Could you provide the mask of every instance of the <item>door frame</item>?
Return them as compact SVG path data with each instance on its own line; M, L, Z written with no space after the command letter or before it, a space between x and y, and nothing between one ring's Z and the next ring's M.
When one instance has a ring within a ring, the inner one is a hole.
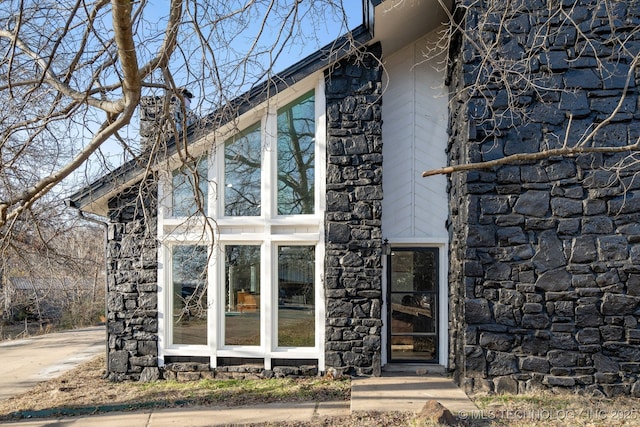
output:
M440 318L439 284L440 280L439 273L440 267L439 252L439 248L429 247L411 247L397 246L392 248L387 258L390 265L393 259L393 252L417 253L421 252L434 254L434 264L436 285L433 290L428 292L434 294L434 306L431 313L433 322L434 331L430 333L435 334L435 351L432 359L409 358L405 359L392 359L392 351L393 323L392 317L393 309L388 304L386 314L389 327L387 331L387 352L390 362L403 364L412 363L437 363L439 359L439 334L440 332L438 327ZM394 291L391 281L392 271L387 268L387 301L391 301ZM395 336L402 336L396 332ZM408 291L404 291L405 294L409 295ZM417 335L404 335L416 337ZM415 295L418 291L413 291Z
M396 248L410 249L429 248L437 248L439 269L438 305L439 310L437 330L438 338L438 355L437 362L423 363L431 365L437 365L446 369L449 365L449 296L448 275L449 269L448 258L448 239L442 238L421 239L411 238L390 238L384 240L389 251ZM389 255L383 254L382 259L382 288L383 300L381 313L383 325L381 333L382 337L381 356L383 366L390 363L389 345L390 329L388 311L389 285L388 281ZM394 361L394 364L406 363ZM410 364L416 362L406 362Z

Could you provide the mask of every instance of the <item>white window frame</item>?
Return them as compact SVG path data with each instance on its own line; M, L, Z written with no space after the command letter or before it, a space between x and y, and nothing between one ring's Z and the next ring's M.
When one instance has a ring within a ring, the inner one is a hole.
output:
M260 246L260 344L252 346L234 346L225 344L225 324L224 320L219 322L216 332L220 342L218 349L218 357L239 357L234 354L242 354L242 357L258 357L265 352L265 336L264 325L266 321L265 305L262 300L269 294L271 290L267 283L263 284L262 280L264 276L265 262L265 258L263 254L265 243L258 240L254 241L249 240L245 241L240 241L219 241L216 246L217 250L220 255L219 261L222 265L216 270L217 278L217 284L216 289L218 302L216 308L218 313L223 314L216 320L227 319L224 315L226 310L225 305L225 295L226 291L225 274L225 266L226 260L223 254L223 248L227 246L249 245Z
M318 302L322 297L322 286L318 286L322 281L322 276L318 273L317 267L323 260L318 258L318 247L317 242L307 242L303 240L294 241L288 240L273 240L271 251L272 260L277 264L278 260L278 248L284 246L315 246L315 262L316 268L314 272L314 281L316 285L314 289L315 321L316 329L321 322L324 325L323 319L319 318ZM307 354L309 358L323 349L320 342L318 331L316 330L315 338L313 347L279 347L275 341L272 346L274 355L286 355L291 353L298 354ZM278 296L274 291L271 301L274 308L274 315L272 324L271 337L278 337L278 325L277 314L278 306ZM271 272L273 282L277 287L278 281L278 269L276 268Z
M196 236L185 236L184 240L172 240L159 246L159 258L162 257L163 261L160 265L164 267L165 272L164 275L166 280L161 281L159 271L158 282L158 308L160 313L160 308L164 301L162 315L158 317L166 320L159 323L159 346L165 350L164 355L180 355L187 349L194 356L207 356L212 343L211 342L212 337L209 333L207 344L200 345L186 344L175 344L171 341L173 329L173 290L172 271L173 269L171 256L173 247L188 245L207 245L202 240L193 238ZM207 302L207 306L211 307L213 299L210 293L211 285L211 278L209 273L207 279L208 285ZM212 320L208 309L207 318L208 329L210 329ZM211 247L208 248L209 262L208 269L211 270Z
M320 71L266 101L227 126L219 129L191 145L192 155L208 152L209 165L208 212L212 219L207 228L203 218L171 218L171 171L180 164L169 161L160 173L158 220L158 253L159 365L163 366L165 356L209 356L212 369L216 367L218 357L263 358L265 369L271 369L271 359L318 359L318 371L324 371L325 315L324 282L324 223L326 183L326 112L323 75ZM277 115L279 109L314 90L316 124L314 172L314 213L288 216L277 215ZM315 246L315 345L311 347L278 347L275 338L277 331L277 247L283 245ZM179 244L205 244L210 246L214 242L208 268L208 346L170 344L171 330L171 246ZM220 255L222 245L261 245L260 290L261 337L259 346L225 346L224 341L224 257ZM224 217L224 143L235 133L240 132L259 121L262 134L261 215L253 217Z

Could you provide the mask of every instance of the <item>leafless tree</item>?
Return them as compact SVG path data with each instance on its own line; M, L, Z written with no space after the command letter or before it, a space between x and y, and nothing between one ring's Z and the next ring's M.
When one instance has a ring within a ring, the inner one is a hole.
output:
M199 94L196 111L211 111L258 83L272 77L281 57L291 52L297 52L321 33L345 33L347 19L340 0L319 0L310 2L257 0L208 1L176 0L165 2L114 0L80 0L50 1L10 0L0 4L0 98L4 104L0 116L0 180L0 237L6 236L45 195L71 175L105 173L93 162L87 170L89 159L108 161L100 152L106 141L117 141L128 157L139 154L136 127L129 128L142 96L160 94L168 100L182 97L179 85ZM325 28L317 19L309 26L310 18L333 16L333 24ZM175 130L187 128L178 124Z
M57 203L47 205L46 215L33 209L27 212L29 221L19 222L13 231L11 239L5 239L0 258L0 268L2 272L1 295L3 299L0 316L8 321L29 320L39 328L45 323L58 324L63 321L69 326L82 326L95 323L104 307L104 258L103 229L88 226L75 216L70 217Z
M193 109L197 115L224 105L249 88L273 77L279 60L289 49L297 49L328 29L317 22L310 27L304 17L334 15L337 21L347 23L341 0L297 1L242 0L228 1L172 0L166 3L95 0L38 1L12 0L0 3L0 128L0 248L6 250L26 236L39 236L38 224L57 197L50 192L68 177L94 176L104 173L111 162L101 150L107 141L116 141L127 157L140 155L136 126L130 126L142 96L162 94L165 104L183 97L182 86L199 95ZM460 103L471 114L479 145L485 145L506 132L516 131L531 118L528 100L538 98L551 107L557 99L545 101L544 93L555 92L558 98L579 95L580 87L555 87L549 51L559 37L573 37L575 48L569 61L591 58L596 75L622 82L621 95L608 111L571 113L566 126L534 134L539 140L535 150L516 152L491 160L461 159L460 163L429 171L425 175L490 167L508 163L597 152L622 153L632 156L640 146L636 137L610 144L605 137L608 127L624 118L638 78L638 26L627 20L621 7L638 8L637 2L604 1L592 2L592 15L580 16L569 2L547 0L547 9L534 17L543 25L518 27L515 16L526 16L526 1L471 0L456 2L437 46L425 46L425 56L435 58L443 51L456 52L464 46L468 73L476 77L463 87L452 87L452 110ZM182 143L179 153L195 179L193 187L198 189L196 163ZM299 174L290 177L293 184L305 176L304 159L291 154ZM292 196L302 208L310 187L291 188ZM182 139L188 115L183 109L182 120L172 131ZM347 28L331 28L337 38ZM600 33L597 45L588 32ZM603 59L602 50L610 50L609 59ZM548 67L547 79L538 71ZM89 160L103 160L99 165ZM441 6L451 10L443 0Z
M309 45L319 47L321 37L335 39L347 32L347 17L341 0L287 1L257 0L172 0L167 2L116 0L8 0L0 3L0 212L0 270L5 276L18 273L35 277L74 271L78 276L92 277L96 253L77 253L84 248L74 236L75 222L58 207L67 191L107 172L127 159L139 158L143 167L151 167L152 155L140 156L142 151L159 152L168 133L158 133L151 146L141 147L136 113L142 98L155 97L163 102L165 115L159 119L177 140L185 140L187 125L194 116L203 117L260 83L270 79L286 64L284 56L297 55ZM191 178L184 179L196 192L201 186L196 168L197 162L184 144L176 143L184 170ZM198 95L188 113L184 101L184 87ZM225 116L208 116L208 120L228 120L236 112L230 111ZM102 244L102 237L95 237L96 246ZM324 24L318 17L332 18ZM175 104L179 111L176 123Z
M221 106L248 87L273 76L274 64L292 46L299 46L326 28L303 26L304 17L333 14L346 23L341 0L275 2L266 0L209 1L173 0L168 4L157 5L147 0L133 2L122 0L69 0L64 2L11 0L0 5L0 93L2 98L0 153L2 159L0 197L0 236L5 236L34 204L71 174L83 168L108 140L118 140L125 152L139 154L130 124L142 96L155 90L168 90L171 96L181 98L180 85L199 93L198 110ZM635 152L639 147L637 139L621 144L594 144L594 139L623 114L629 91L635 86L639 58L635 42L637 29L620 14L620 4L637 8L636 2L603 1L593 3L594 15L585 18L574 14L574 7L559 1L547 1L546 23L531 30L516 27L510 18L526 12L527 2L483 0L480 14L479 1L456 1L438 49L452 50L452 44L472 46L476 81L453 95L453 102L468 102L483 130L491 128L498 134L527 120L529 113L521 101L553 88L552 82L531 78L533 59L544 53L561 33L575 38L575 57L592 57L599 75L623 72L627 77L623 95L605 116L585 126L583 118L572 116L563 132L533 152L515 153L485 163L472 161L428 171L425 175L488 167L501 164L593 152ZM624 67L613 69L593 53L604 46L614 47ZM599 24L604 41L595 45L582 24L588 19ZM480 101L503 96L506 107L495 108L495 104ZM504 93L496 93L497 83L503 83ZM577 88L560 90L576 93ZM461 24L472 20L473 26ZM441 6L450 10L443 0ZM90 173L105 172L92 169Z
M632 120L632 107L635 102L640 60L639 34L640 30L636 22L639 3L615 0L566 2L553 0L535 2L519 0L472 0L456 2L449 16L449 21L437 43L425 49L425 57L434 58L442 51L463 52L461 57L453 57L448 70L454 73L457 66L466 73L464 84L452 88L451 109L467 112L473 141L485 146L511 132L517 132L530 138L528 146L490 158L471 158L437 169L423 172L423 176L489 168L514 163L535 162L554 157L574 157L589 153L621 153L616 168L622 169L636 163L635 153L640 149L640 138L632 135L617 135L610 130L618 124ZM557 125L537 130L534 114L556 115ZM594 103L593 98L608 96L597 91L612 89L620 91L617 98ZM588 68L592 69L567 79L563 73L572 68Z

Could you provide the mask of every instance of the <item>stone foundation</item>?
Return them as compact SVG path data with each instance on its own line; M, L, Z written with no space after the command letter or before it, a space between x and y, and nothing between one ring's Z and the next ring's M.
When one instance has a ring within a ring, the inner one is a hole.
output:
M182 381L194 381L204 379L258 379L273 378L296 377L309 377L318 375L317 365L286 366L277 366L270 370L267 370L260 366L252 365L242 365L211 368L209 364L181 362L167 364L161 370L163 379Z

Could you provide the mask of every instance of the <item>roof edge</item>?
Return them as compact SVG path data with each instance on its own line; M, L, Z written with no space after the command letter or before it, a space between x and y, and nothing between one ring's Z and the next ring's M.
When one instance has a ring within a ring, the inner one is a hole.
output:
M272 77L253 87L228 103L190 125L187 131L187 138L190 143L194 142L194 136L197 132L199 136L205 131L213 130L222 123L215 118L220 118L232 106L235 117L230 117L226 123L241 115L300 80L337 62L345 57L356 49L364 46L374 38L369 24L364 23ZM97 208L101 200L126 183L131 185L141 179L148 165L138 157L127 162L70 195L65 201L68 206L81 210L91 207L86 211L105 216L106 213ZM167 143L167 155L171 157L176 151L175 141L172 137ZM140 166L143 162L145 167Z

